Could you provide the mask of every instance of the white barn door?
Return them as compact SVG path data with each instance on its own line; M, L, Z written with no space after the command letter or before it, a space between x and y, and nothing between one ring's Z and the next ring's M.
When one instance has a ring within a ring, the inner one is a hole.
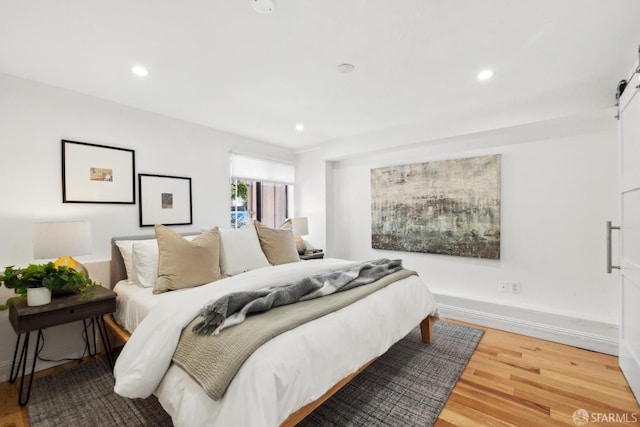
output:
M640 88L640 75L635 73L620 99L619 117L620 121L620 169L619 186L621 206L620 243L620 267L622 304L619 349L619 364L636 397L640 402Z

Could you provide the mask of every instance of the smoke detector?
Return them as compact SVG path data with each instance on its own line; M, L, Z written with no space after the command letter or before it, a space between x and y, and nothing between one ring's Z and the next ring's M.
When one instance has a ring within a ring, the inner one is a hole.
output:
M251 0L251 2L253 9L259 13L266 14L271 13L275 8L276 7L275 0Z

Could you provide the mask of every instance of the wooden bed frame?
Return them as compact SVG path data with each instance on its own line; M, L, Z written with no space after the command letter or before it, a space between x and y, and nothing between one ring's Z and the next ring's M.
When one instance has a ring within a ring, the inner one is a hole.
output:
M281 424L281 427L293 427L301 421L373 362L374 358L338 382L319 398L294 412ZM152 235L147 236L136 236L118 237L112 238L111 245L111 270L110 287L113 288L117 282L126 278L126 271L123 260L118 247L115 243L116 240L143 240L156 238ZM110 339L115 347L118 343L125 344L132 335L119 325L116 322L112 315L106 315L104 319ZM433 339L433 324L435 320L431 315L423 319L420 324L421 337L422 343L431 344ZM199 233L186 233L182 235L191 235Z

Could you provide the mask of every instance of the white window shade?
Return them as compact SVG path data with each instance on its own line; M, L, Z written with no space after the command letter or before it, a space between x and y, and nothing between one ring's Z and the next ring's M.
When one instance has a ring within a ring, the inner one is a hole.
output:
M245 180L286 184L295 184L295 168L293 164L289 163L252 157L236 154L232 154L230 159L231 163L231 177L235 179L241 179Z

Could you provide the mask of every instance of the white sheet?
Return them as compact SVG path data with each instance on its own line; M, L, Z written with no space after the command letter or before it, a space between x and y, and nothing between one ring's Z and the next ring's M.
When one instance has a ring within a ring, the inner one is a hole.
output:
M114 317L117 323L129 332L133 332L137 326L157 303L160 300L153 298L152 288L146 288L133 284L126 280L122 280L117 283L113 289L117 294L117 309Z
M113 289L117 294L117 310L114 317L118 324L131 333L132 333L153 308L162 301L170 299L176 294L183 290L168 292L161 294L153 294L153 288L140 286L128 280L121 280L115 285Z
M116 379L115 392L127 397L146 397L155 391L162 405L171 415L176 426L232 425L244 426L274 426L280 424L294 411L319 397L340 380L367 362L383 353L394 343L403 337L425 317L436 312L435 302L426 285L418 278L413 276L383 289L348 307L284 333L263 345L244 364L220 401L214 401L183 371L170 363L181 330L207 301L233 291L254 289L345 266L350 263L342 260L326 259L265 268L241 274L209 285L175 293L172 297L159 301L137 328L118 359L114 372Z

